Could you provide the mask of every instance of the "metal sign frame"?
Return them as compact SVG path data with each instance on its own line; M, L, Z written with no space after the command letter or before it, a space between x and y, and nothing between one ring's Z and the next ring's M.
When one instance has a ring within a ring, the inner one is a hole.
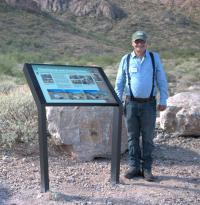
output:
M41 192L45 192L49 190L49 183L48 160L48 147L47 134L46 115L46 111L45 107L48 106L112 106L114 110L113 111L113 122L112 145L111 168L111 181L114 183L119 183L120 165L121 141L121 136L122 114L122 104L120 100L116 94L113 88L106 75L101 67L87 66L62 65L42 64L31 64L25 63L23 69L27 82L29 86L37 107L38 113L38 129L39 139L40 161L41 185ZM107 88L112 96L115 102L84 102L46 102L45 96L36 76L33 70L33 66L44 66L52 67L59 70L60 68L62 69L75 68L73 69L79 68L88 69L86 68L92 69L96 69L99 73L103 79Z

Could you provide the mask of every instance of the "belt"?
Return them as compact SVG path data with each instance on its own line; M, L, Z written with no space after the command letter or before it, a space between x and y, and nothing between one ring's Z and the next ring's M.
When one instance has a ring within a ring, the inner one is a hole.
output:
M132 96L126 96L125 99L127 101L134 101L139 103L143 103L152 101L156 99L156 97L155 96L147 98L134 98L136 97L132 98L130 97Z

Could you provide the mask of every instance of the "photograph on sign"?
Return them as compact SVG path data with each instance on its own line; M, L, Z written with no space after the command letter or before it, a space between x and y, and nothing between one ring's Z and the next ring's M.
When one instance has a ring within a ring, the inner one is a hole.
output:
M116 103L116 101L106 82L101 73L100 68L96 67L78 66L64 66L54 65L36 64L32 64L32 68L38 83L40 87L45 99L47 103Z

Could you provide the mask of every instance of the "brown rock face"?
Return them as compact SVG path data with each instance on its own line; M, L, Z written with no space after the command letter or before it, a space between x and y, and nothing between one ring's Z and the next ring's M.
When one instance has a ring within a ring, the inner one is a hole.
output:
M69 8L72 13L77 16L84 16L88 15L93 16L103 16L107 18L112 19L121 18L125 16L125 14L121 9L105 0L100 0L102 1L96 0L72 0L69 5Z
M61 12L65 11L68 5L68 2L71 0L5 0L7 4L11 5L12 6L20 8L25 9L36 11L41 11L39 10L50 12Z
M69 7L70 11L76 15L77 16L81 16L90 15L88 14L93 15L91 14L95 15L95 13L97 6L98 6L97 1L93 0L94 1L82 0L72 0L69 5Z
M125 12L121 9L119 8L115 5L106 0L5 0L7 4L8 4L15 7L36 11L40 11L53 12L53 13L58 12L65 12L69 9L75 16L87 16L87 15L96 17L101 16L105 17L109 19L119 19L124 17L125 16Z
M70 0L37 0L39 5L41 6L41 10L51 12L63 12L67 9L68 5L68 4Z

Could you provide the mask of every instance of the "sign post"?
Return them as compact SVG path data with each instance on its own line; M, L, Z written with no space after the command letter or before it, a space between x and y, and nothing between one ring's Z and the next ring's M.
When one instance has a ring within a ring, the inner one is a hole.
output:
M114 183L119 183L120 165L121 146L121 135L122 117L122 106L118 106L120 107L114 107L113 114L113 125L112 142L112 148L111 165L111 181Z
M111 181L115 183L119 183L120 161L121 134L122 114L122 105L107 77L103 71L103 69L99 67L85 66L59 65L41 64L29 64L25 63L23 70L34 99L36 103L38 111L38 128L39 138L40 160L41 184L41 192L45 192L49 190L48 156L47 126L46 125L46 106L111 106L114 108L113 121L112 149L111 170Z
M45 106L41 105L42 106L38 107L38 124L39 142L40 160L40 164L41 182L41 192L45 192L49 190L49 182L48 165L48 145L47 136L46 119L46 113Z

